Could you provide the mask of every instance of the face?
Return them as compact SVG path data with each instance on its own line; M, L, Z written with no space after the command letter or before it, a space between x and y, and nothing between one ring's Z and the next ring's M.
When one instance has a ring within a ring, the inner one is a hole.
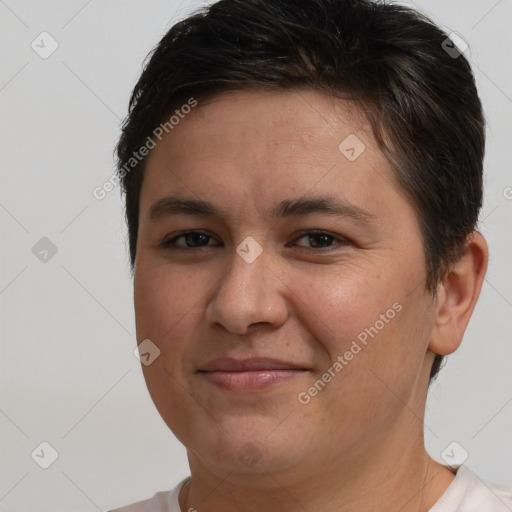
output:
M228 92L198 104L150 151L141 192L135 276L135 306L138 343L151 339L151 350L160 349L160 355L143 368L148 389L163 419L187 448L191 464L222 474L233 472L240 474L301 468L321 470L366 456L415 432L421 436L423 408L433 354L427 350L434 320L430 296L425 289L425 259L418 221L412 207L395 183L389 164L376 145L370 130L357 109L314 90L275 93L251 91Z

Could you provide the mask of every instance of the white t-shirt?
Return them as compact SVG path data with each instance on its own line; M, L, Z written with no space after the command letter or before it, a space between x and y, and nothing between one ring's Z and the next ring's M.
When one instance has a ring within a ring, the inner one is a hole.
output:
M512 512L512 488L488 482L479 478L462 464L458 469L455 478L437 502L428 512ZM181 489L190 477L181 482L171 491L157 493L150 499L117 509L109 512L188 512L181 511L178 501L178 496Z

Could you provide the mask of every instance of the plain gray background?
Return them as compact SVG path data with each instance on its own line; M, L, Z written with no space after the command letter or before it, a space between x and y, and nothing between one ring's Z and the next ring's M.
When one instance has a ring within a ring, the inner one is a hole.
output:
M148 497L157 491L170 489L189 473L185 451L166 427L152 403L133 352L136 345L131 283L122 203L118 187L99 202L91 191L110 177L114 169L113 150L130 93L140 73L145 56L173 24L202 3L170 0L106 0L40 1L0 0L0 36L3 52L0 69L1 153L0 221L2 232L0 272L1 356L0 427L1 432L0 511L103 511ZM512 485L512 394L511 378L512 284L510 263L512 202L511 149L512 99L511 42L512 1L476 0L467 1L427 0L414 3L450 32L455 30L470 46L469 53L489 125L485 172L486 195L480 226L490 245L490 265L480 300L460 350L451 357L429 394L425 433L428 450L437 459L454 440L469 454L465 463L482 478ZM59 456L47 470L35 463L52 455L41 442L49 442ZM30 46L34 39L40 53L51 49L52 39L59 44L55 52L44 59Z

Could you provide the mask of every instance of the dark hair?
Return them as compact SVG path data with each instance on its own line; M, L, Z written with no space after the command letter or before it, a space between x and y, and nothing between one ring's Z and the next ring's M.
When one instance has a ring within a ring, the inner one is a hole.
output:
M371 0L221 0L211 6L203 8L173 26L153 51L133 92L117 149L119 178L125 198L132 274L135 266L140 195L145 159L133 159L135 153L154 135L154 131L173 111L192 97L197 101L224 91L254 88L283 91L306 87L352 101L366 114L380 148L391 162L397 182L416 210L423 237L426 263L426 287L434 296L436 287L452 262L456 261L469 235L475 229L482 202L482 171L485 141L484 118L470 65L443 31L423 15L407 7ZM436 355L430 374L431 381L440 369L442 356Z

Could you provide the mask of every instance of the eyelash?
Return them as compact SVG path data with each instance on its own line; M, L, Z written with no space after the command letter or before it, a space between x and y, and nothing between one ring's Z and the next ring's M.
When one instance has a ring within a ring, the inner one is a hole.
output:
M207 247L216 247L211 245L192 247L175 246L176 241L189 235L203 235L208 237L208 242L215 237L200 231L186 231L175 236L170 239L163 241L158 247L170 250L186 250L184 251L196 250ZM328 232L320 230L310 230L301 233L299 237L295 240L299 240L306 236L315 236L325 235L334 241L338 240L338 245L345 246L350 245L351 242L347 239L343 237L331 234ZM303 249L308 250L318 250L324 252L339 249L335 246L321 247L320 248L299 246Z

